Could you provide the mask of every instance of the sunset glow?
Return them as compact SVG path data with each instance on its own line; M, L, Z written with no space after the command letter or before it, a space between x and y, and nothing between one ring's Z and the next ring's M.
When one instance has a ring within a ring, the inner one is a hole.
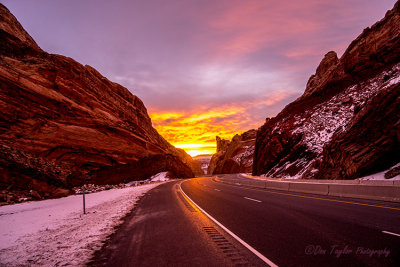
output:
M261 122L252 122L245 120L242 116L244 109L237 107L223 107L220 109L208 110L203 113L197 112L192 114L164 113L150 113L152 119L153 125L162 136L175 146L183 149L192 156L203 154L213 154L216 150L216 144L215 140L216 136L220 136L221 138L230 139L236 134L247 130L246 126L253 124L256 125Z
M193 156L201 154L212 154L216 152L216 136L229 140L236 134L240 134L251 129L256 129L262 125L266 118L257 114L258 110L276 106L289 96L291 92L285 91L277 91L253 101L244 101L239 104L224 105L217 107L204 106L197 109L184 112L175 111L173 112L151 111L150 115L153 125L162 136L172 144L179 148L183 149L188 153Z
M206 148L204 148L204 147L198 150L192 148L195 148L195 146L191 147L190 149L188 148L184 149L190 156L194 157L198 155L209 154L214 154L216 152L216 148L214 144L214 147L210 146ZM175 145L175 146L179 148L179 145Z
M200 155L203 154L211 154L215 153L216 147L215 141L214 143L204 144L174 144L175 147L184 149L187 153L193 157L194 156Z
M326 1L306 0L300 1L233 0L175 1L107 1L103 0L91 1L44 0L40 1L22 0L4 0L7 6L37 42L40 47L49 52L64 55L95 68L110 80L124 86L143 101L156 129L170 143L185 150L192 155L215 152L215 136L230 139L237 133L260 127L267 117L274 116L303 93L308 79L328 51L335 50L340 57L344 50L364 29L379 20L394 5L395 0L348 0Z

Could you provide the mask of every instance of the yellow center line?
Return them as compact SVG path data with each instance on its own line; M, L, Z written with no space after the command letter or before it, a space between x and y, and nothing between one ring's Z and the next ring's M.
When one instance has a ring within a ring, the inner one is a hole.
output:
M183 194L182 189L181 191L181 187L179 187L178 192L181 193L182 196L187 202L195 211L199 211L199 209L194 205L193 205L192 201L187 198L186 194ZM182 181L178 183L179 185L179 186L185 181Z
M320 197L316 197L300 195L272 191L265 189L262 190L244 186L234 185L236 184L225 183L216 179L210 179L213 181L237 187L245 188L251 190L262 192L267 192L275 194L298 197L312 199L328 201L341 203L357 205L373 207L388 209L396 210L400 211L400 208L384 206L368 204L356 202L338 200L322 198Z

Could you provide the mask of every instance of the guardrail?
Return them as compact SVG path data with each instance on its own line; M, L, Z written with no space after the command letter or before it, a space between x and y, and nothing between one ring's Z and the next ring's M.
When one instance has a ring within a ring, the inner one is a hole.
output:
M272 178L257 176L253 176L245 174L240 174L241 177L246 178L261 180L266 181L264 180L275 182L282 182L311 183L318 183L339 184L358 184L373 185L390 186L394 185L396 186L400 186L400 180L327 180L305 179L292 179Z
M264 179L260 178L254 179L243 175L241 178L217 177L217 180L225 183L248 186L250 187L279 190L291 192L299 192L323 195L356 198L376 200L381 200L395 202L400 202L400 181L359 181L337 180L330 181L328 180L320 180L309 181L305 180L301 181L283 181L281 180L275 181L266 178Z

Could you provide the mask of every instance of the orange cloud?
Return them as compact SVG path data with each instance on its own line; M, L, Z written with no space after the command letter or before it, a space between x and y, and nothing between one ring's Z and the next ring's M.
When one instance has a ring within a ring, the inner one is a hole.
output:
M204 107L191 111L183 113L179 112L154 111L150 113L153 125L162 136L175 146L183 149L191 155L206 154L213 154L216 150L216 144L215 140L216 136L226 139L230 139L236 134L240 134L252 128L257 128L262 125L263 120L254 120L248 110L249 108L259 104L268 105L281 100L283 96L278 95L262 101L257 101L253 103L242 103L239 105L233 105L214 108Z
M232 138L236 134L248 130L241 127L242 122L238 120L237 116L245 111L243 107L223 107L221 108L214 108L206 111L206 108L188 113L160 112L154 112L150 114L154 126L161 135L174 145L185 150L192 155L203 154L210 154L215 153L216 146L215 141L216 135L228 139Z

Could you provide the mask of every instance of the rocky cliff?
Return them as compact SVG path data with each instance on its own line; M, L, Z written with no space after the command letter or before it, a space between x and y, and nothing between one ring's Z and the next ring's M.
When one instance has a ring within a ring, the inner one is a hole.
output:
M383 19L364 31L352 42L339 60L335 52L327 53L314 74L310 77L304 95L289 105L275 117L267 120L257 133L253 171L255 175L265 174L272 177L294 177L328 179L351 179L387 169L400 161L400 86L400 4L398 1L392 10L388 11Z
M217 136L216 139L217 147L217 151L212 157L208 169L207 173L210 174L243 173L247 173L252 171L256 130L250 130L240 135L235 135L231 141L222 139Z
M84 66L69 57L45 53L26 32L7 8L0 4L0 145L2 150L0 161L0 189L17 190L34 190L43 195L55 194L54 187L67 189L82 182L82 178L88 173L96 183L115 182L144 178L161 171L170 171L178 177L194 177L194 172L202 173L199 164L183 151L171 146L153 127L145 107L141 100L119 84L109 81L93 68L88 65ZM131 168L132 172L120 171ZM103 173L109 173L106 178Z
M193 157L193 159L197 161L201 166L201 168L205 174L208 174L208 167L210 163L212 156L213 155L207 154L201 154L203 155L198 155Z

